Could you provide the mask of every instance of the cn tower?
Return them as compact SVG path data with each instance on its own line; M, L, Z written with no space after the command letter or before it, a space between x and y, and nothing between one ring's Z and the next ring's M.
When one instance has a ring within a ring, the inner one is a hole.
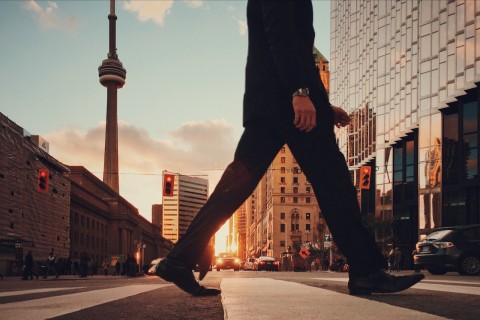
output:
M117 100L117 89L122 88L125 83L126 75L126 71L118 58L116 51L116 23L117 17L115 14L115 0L110 0L110 14L108 15L109 25L109 51L107 59L103 60L102 65L98 67L100 83L107 88L107 107L106 122L105 145L104 161L103 182L114 190L119 194L119 173L118 140Z

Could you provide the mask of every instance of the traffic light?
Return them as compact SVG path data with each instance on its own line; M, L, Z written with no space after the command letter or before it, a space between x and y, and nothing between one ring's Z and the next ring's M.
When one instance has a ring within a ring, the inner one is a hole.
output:
M370 188L371 172L371 167L369 166L362 166L360 169L360 188L363 189L368 189Z
M163 196L171 197L173 196L174 184L174 180L175 176L170 174L164 174L163 187Z
M41 168L38 170L37 181L37 191L45 193L48 192L49 184L49 170L45 168Z

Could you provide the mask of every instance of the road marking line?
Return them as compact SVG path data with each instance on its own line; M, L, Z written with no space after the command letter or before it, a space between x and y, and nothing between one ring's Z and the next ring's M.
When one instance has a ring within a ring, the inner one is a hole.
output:
M221 283L223 308L226 320L289 319L323 319L327 320L336 319L362 320L366 319L373 320L395 319L400 320L431 320L448 319L439 316L358 297L343 294L333 291L292 282L263 278L224 278Z
M155 285L134 285L103 289L44 298L23 301L3 304L1 306L2 310L0 314L0 319L11 319L34 320L51 318L78 311L87 308L117 300L142 293L169 286L172 284L157 284Z
M448 284L442 285L438 284L425 283L421 282L416 284L411 288L425 290L445 292L476 295L480 295L480 287L464 286L459 286ZM313 278L311 279L325 281L348 282L348 278Z
M48 288L38 289L24 290L16 291L4 292L0 292L0 297L4 297L22 295L32 294L50 292L61 291L66 290L70 290L81 289L85 287L66 287L64 288Z
M462 281L444 280L422 280L422 283L429 282L444 283L459 284L476 285L480 285L480 282L470 281L472 282Z

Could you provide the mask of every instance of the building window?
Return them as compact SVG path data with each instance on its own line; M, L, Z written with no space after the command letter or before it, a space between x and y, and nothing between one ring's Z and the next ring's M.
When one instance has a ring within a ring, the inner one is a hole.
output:
M479 90L470 93L448 108L443 110L442 124L443 130L441 172L442 174L440 178L433 174L430 182L430 186L435 186L434 182L441 179L442 186L442 198L441 225L453 225L480 223L480 182L478 162L478 142L480 138L480 132L479 128L480 114L478 110L480 103Z
M285 197L281 197L280 200L281 203L285 203Z
M293 193L298 193L298 187L293 187Z
M310 220L310 216L311 216L309 212L307 212L306 215L306 220Z
M283 240L281 241L280 242L280 247L285 247L285 241Z
M281 167L281 173L284 174L285 174L285 170L286 172L285 167Z
M285 184L285 177L281 177L280 179L280 183L283 184Z
M310 228L310 224L306 224L306 231L310 231L311 229Z
M298 197L293 197L293 203L298 203Z
M306 203L311 203L311 198L310 197L306 197Z
M285 231L285 224L280 224L280 232L284 233Z
M286 152L285 147L282 147L280 151L280 153L285 153Z
M285 187L281 187L280 190L281 193L285 193Z
M294 177L293 180L293 184L298 184L298 177Z
M311 193L311 187L306 187L306 193Z
M286 161L285 157L281 157L281 163L284 164L286 163Z
M285 218L285 212L281 212L280 215L280 219L284 220Z

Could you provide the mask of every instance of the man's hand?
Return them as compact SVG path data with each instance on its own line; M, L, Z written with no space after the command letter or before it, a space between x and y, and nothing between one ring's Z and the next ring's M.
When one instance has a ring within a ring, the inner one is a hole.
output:
M334 113L334 123L337 128L343 127L349 124L351 120L349 116L342 108L331 105L332 109Z
M295 116L293 124L294 122L295 127L301 131L309 132L316 127L316 110L312 102L308 96L294 96L292 102Z

